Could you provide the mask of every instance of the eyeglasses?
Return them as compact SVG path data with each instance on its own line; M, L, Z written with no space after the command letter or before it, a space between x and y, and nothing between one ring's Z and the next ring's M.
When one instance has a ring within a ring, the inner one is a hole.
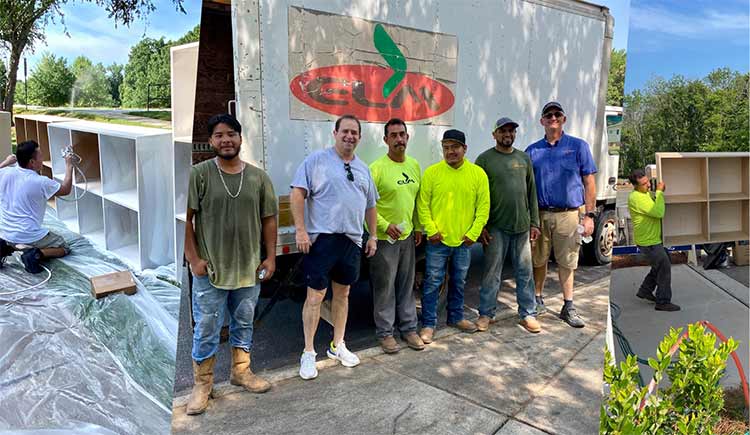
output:
M549 112L543 115L543 118L547 119L551 119L553 117L559 119L565 116L565 115L563 112L559 111L555 112Z
M350 163L344 163L345 170L347 171L347 179L352 182L354 181L354 177L353 173L351 169Z

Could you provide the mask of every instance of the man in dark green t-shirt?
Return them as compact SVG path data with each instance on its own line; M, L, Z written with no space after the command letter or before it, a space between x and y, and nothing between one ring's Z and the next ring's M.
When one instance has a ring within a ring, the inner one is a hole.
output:
M534 294L530 240L535 240L539 235L539 218L536 189L532 164L528 155L512 146L514 142L518 124L505 116L496 122L493 133L496 145L479 155L475 163L487 173L489 181L491 205L489 219L479 240L484 244L485 263L480 294L479 318L477 322L478 331L488 330L489 323L493 323L497 304L497 294L500 286L503 264L507 253L510 255L515 272L516 284L516 294L520 324L531 333L541 332L541 327L536 319L536 305Z
M276 225L277 203L271 180L264 171L240 159L241 126L232 115L216 115L208 122L209 142L218 156L194 166L191 171L189 185L185 247L185 254L193 274L192 309L195 324L192 349L194 384L187 407L187 414L200 414L206 409L213 382L213 371L224 315L228 314L232 361L230 383L260 394L271 388L270 383L253 374L250 367L254 312L260 292L260 282L268 280L275 272ZM267 258L261 262L260 242L264 243Z

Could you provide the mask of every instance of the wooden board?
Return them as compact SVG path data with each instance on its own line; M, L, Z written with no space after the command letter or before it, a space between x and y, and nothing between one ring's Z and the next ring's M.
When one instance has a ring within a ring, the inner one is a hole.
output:
M90 280L91 284L92 294L96 299L102 298L114 293L123 292L127 295L132 295L137 292L136 285L132 275L130 271L123 271L92 277Z

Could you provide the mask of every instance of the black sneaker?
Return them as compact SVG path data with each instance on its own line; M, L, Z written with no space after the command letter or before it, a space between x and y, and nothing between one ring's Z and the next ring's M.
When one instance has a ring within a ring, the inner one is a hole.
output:
M655 306L655 310L660 311L677 311L681 310L680 306L677 305L670 302L662 304L657 303Z
M4 240L0 238L0 268L2 268L6 259L6 257L11 256L14 251L13 247Z
M585 326L583 319L578 315L576 310L573 306L567 309L564 306L559 315L559 317L569 325L576 328L581 328Z
M36 274L42 272L43 270L39 263L42 257L41 249L36 248L32 248L27 250L21 255L21 259L24 265L25 269L28 273Z
M642 292L639 290L636 295L639 298L647 300L652 302L656 302L656 300L655 296L651 293Z

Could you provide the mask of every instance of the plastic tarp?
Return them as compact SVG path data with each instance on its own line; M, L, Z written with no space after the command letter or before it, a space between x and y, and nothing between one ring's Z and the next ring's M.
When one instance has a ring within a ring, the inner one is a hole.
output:
M0 432L14 430L8 433L79 433L160 434L169 433L180 298L179 288L158 277L172 274L168 267L135 274L138 293L132 296L116 294L97 300L91 295L89 277L126 269L127 265L111 253L97 249L85 238L69 230L48 211L45 221L46 226L66 239L73 249L71 255L43 263L52 271L49 281L33 290L17 291L42 282L47 276L46 271L36 275L26 274L17 253L7 259L5 267L0 270Z

